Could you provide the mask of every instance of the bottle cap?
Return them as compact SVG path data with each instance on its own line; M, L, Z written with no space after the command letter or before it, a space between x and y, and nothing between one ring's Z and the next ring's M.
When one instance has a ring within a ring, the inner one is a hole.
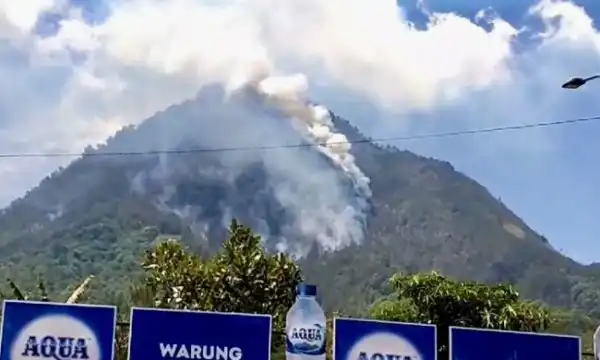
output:
M307 284L303 283L300 283L297 287L297 294L300 296L316 296L317 292L317 287L314 285Z

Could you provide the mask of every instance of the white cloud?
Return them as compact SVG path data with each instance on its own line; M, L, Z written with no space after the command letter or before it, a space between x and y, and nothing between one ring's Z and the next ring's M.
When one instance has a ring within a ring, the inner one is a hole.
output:
M399 135L408 129L430 130L447 127L439 113L458 123L457 127L489 126L517 121L539 121L572 116L571 100L562 98L550 89L573 71L591 71L600 47L600 36L585 11L571 3L545 0L530 10L530 16L545 23L543 31L536 34L483 12L475 22L455 14L431 14L427 29L418 29L409 22L394 0L170 0L115 0L110 3L110 16L98 25L86 24L78 12L57 0L0 0L0 37L8 40L0 44L0 69L4 75L0 93L13 94L16 100L0 104L1 152L79 151L88 143L101 141L121 125L135 123L172 104L190 97L204 84L214 81L228 81L233 75L258 63L266 63L282 70L303 70L319 88L313 92L332 103L335 111L343 113L369 103L372 107L369 118L348 116L375 134ZM513 134L469 142L483 154L504 151L520 154L520 161L549 156L561 145L555 134L539 133ZM36 183L42 176L59 163L67 161L54 159L32 162L0 160L0 202L5 203ZM34 33L37 18L50 8L66 16L55 36L42 37ZM537 43L517 52L513 46L516 37L539 38ZM573 64L573 51L587 60ZM425 123L410 120L420 116L430 119Z
M326 2L314 0L300 2L264 0L226 2L217 7L202 1L183 0L171 1L136 0L114 3L113 14L105 23L96 27L87 26L77 19L66 21L57 36L42 41L39 45L47 51L69 48L94 54L94 58L109 62L112 71L120 71L115 66L139 66L170 76L196 76L199 82L228 79L234 69L258 58L290 59L304 67L321 67L332 80L362 92L388 107L409 106L428 107L443 99L451 99L465 90L489 86L510 75L506 66L511 54L510 42L518 30L500 19L487 19L494 29L489 31L456 14L432 14L428 30L418 31L406 20L394 1L334 0ZM96 65L102 67L108 65L104 62Z
M22 0L18 1L4 0L0 0L0 37L24 35L31 33L41 13L54 8L57 4L57 0Z

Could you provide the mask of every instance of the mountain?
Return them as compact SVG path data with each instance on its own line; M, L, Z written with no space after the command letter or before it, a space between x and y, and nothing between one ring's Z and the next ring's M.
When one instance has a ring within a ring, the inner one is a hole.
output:
M311 146L277 147L277 144L306 144L306 135L249 91L232 96L216 85L201 90L196 98L162 111L138 126L128 126L100 145L87 148L83 156L42 180L38 186L0 212L0 275L33 284L41 274L56 292L92 273L99 279L94 296L99 301L109 301L122 292L138 271L137 261L144 250L163 237L176 237L204 255L215 250L225 235L224 228L233 216L263 235L267 249L284 249L298 255L306 277L325 290L322 295L326 307L358 312L386 291L385 281L392 273L437 270L456 278L515 283L526 297L541 300L551 305L581 310L593 316L600 316L600 271L597 265L586 267L562 255L481 185L453 168L449 163L370 142L346 120L333 116L334 127L355 143L351 151L357 166L370 180L371 195L365 208L352 180L334 158Z

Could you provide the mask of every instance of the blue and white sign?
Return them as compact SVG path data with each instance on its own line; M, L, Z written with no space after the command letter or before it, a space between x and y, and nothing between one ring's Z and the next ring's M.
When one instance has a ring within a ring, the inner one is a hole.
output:
M43 359L66 360L76 359L83 360L113 360L116 317L117 313L115 306L86 305L5 300L3 304L2 315L2 328L0 348L0 360L26 360Z
M468 328L450 327L450 360L510 360L514 359L523 360L557 359L566 360L581 360L581 342L580 337L561 335L519 332Z
M356 319L334 318L334 360L435 360L437 356L437 348L436 329L434 325Z
M194 311L144 308L132 308L131 319L129 353L129 360L196 359L229 360L253 359L260 360L269 360L271 344L271 315L202 312Z

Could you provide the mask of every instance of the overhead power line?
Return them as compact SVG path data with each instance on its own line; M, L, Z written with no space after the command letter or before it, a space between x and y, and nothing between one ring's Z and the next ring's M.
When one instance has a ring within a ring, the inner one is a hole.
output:
M266 151L280 149L311 147L350 144L377 143L431 139L500 132L509 131L517 131L529 129L597 121L600 120L600 116L588 117L537 123L510 125L486 128L459 130L458 131L413 135L390 137L350 140L343 142L313 143L282 144L276 145L223 147L216 148L172 149L163 150L108 152L78 153L71 152L25 153L0 153L0 158L37 158L93 156L130 156L141 155L176 154L206 153L223 152L256 151Z

